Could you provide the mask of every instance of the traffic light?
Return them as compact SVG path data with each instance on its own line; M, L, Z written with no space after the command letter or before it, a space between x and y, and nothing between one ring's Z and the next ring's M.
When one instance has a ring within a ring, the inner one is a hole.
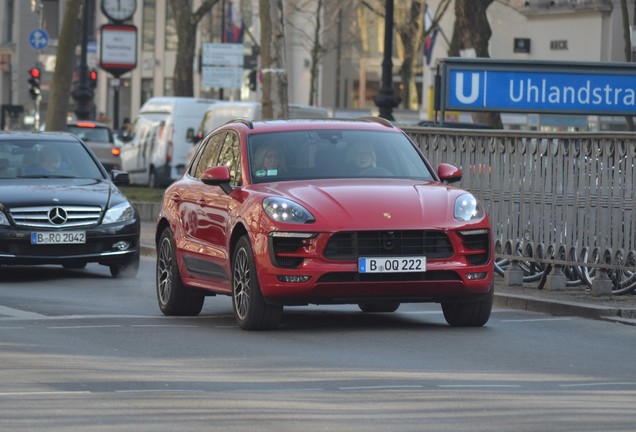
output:
M248 78L249 82L249 89L253 91L256 91L257 87L257 71L253 69L249 72Z
M89 84L91 88L96 88L97 84L98 73L97 72L95 69L91 69L89 72Z
M29 70L29 79L28 81L30 85L30 92L31 96L35 101L41 94L40 85L40 81L41 73L40 68L34 67Z

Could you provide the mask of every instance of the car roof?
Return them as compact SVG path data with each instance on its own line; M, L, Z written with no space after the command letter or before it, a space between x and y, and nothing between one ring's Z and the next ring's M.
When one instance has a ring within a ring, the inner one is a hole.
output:
M79 141L77 137L69 132L47 131L0 131L0 140L29 140L52 141L58 141L62 140L67 141Z
M245 128L249 129L256 133L267 132L294 131L300 131L310 129L342 129L377 131L390 131L401 132L396 126L387 120L377 117L365 117L367 118L349 119L337 119L333 118L321 119L281 119L253 121L249 119L237 119L229 121L224 125L240 125Z

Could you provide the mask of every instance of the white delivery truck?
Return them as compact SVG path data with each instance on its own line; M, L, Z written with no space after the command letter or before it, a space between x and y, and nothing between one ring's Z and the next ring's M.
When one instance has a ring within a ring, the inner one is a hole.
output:
M217 100L188 97L154 97L147 100L140 109L138 118L134 121L131 134L123 144L121 155L122 169L128 171L131 184L147 185L151 187L164 187L176 180L184 172L195 137L195 132L208 108L218 102Z
M262 120L262 104L258 102L220 102L210 106L205 113L198 126L197 135L200 139L217 127L231 120L238 118L248 118L252 120ZM324 108L306 105L294 104L288 104L289 119L300 119L323 118L330 117L328 110Z

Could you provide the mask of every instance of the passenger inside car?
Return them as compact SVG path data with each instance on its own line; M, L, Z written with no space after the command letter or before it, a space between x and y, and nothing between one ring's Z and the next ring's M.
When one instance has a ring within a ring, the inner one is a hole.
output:
M359 171L363 171L367 169L372 168L376 166L376 155L373 146L369 144L365 143L357 143L352 146L348 159Z
M284 157L282 153L278 148L271 145L263 145L256 153L254 163L254 173L255 177L273 176L279 175L286 171L286 165Z
M58 150L50 147L45 147L38 151L35 156L35 163L25 166L24 170L24 174L28 176L39 175L68 174L68 166L62 163L62 158Z

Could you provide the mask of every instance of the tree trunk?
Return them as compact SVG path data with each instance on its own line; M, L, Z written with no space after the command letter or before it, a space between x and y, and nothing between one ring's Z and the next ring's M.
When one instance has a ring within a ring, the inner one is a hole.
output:
M194 87L193 72L196 41L196 33L198 24L203 17L220 0L203 0L198 9L193 14L191 7L191 0L170 0L177 31L178 45L176 61L173 77L173 86L175 96L181 96L190 97L194 95Z
M489 58L488 46L492 31L488 21L486 13L487 9L494 0L456 0L455 5L455 12L456 16L451 44L449 51L449 56L454 57L459 57L461 52L465 50L473 49L475 53L476 57ZM484 123L499 129L503 128L500 113L494 112L480 112L478 113L473 113L473 120L478 123Z
M421 0L412 0L409 8L399 7L396 16L395 23L397 32L403 45L403 61L399 72L403 86L402 91L401 99L404 103L404 107L408 109L417 109L419 103L415 81L415 69L416 63L415 58L417 54L421 52L424 32L424 11L425 1Z
M66 4L62 27L59 34L56 63L50 89L45 128L48 131L61 131L66 129L67 117L69 110L69 96L71 93L72 79L75 66L75 50L80 38L81 18L83 15L83 0L68 0Z
M285 59L283 10L283 0L259 0L259 9L261 24L261 69L263 80L262 113L263 119L288 118L288 100L287 89L288 83Z
M310 105L314 105L317 103L318 83L318 66L320 58L321 48L321 44L322 18L323 0L317 0L316 21L314 32L313 43L311 54L310 86L309 103Z

